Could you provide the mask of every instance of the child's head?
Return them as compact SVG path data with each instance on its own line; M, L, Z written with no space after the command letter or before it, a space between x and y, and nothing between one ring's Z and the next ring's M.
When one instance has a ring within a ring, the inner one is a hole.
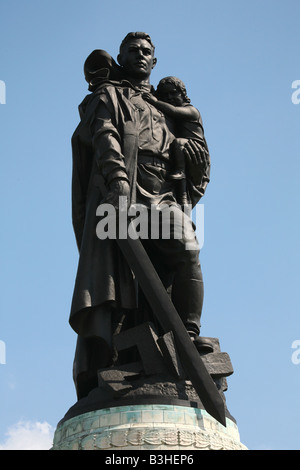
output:
M156 97L160 100L167 102L176 106L180 106L186 103L190 103L190 100L187 95L186 88L183 82L179 79L172 76L161 79L157 87L156 93Z

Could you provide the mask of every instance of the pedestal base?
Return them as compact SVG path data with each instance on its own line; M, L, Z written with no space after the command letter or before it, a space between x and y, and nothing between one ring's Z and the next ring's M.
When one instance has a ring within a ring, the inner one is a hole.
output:
M183 450L248 450L241 442L237 426L231 419L226 418L226 427L222 426L203 409L182 406L153 404L155 405L136 405L124 406L101 409L81 414L72 418L65 420L58 424L54 437L53 450Z

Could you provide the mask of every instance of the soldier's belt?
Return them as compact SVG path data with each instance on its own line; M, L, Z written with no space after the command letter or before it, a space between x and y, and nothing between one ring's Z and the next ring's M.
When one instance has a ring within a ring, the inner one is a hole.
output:
M150 164L154 166L160 167L167 170L170 170L171 166L170 162L163 160L159 157L151 155L139 155L138 158L138 164Z

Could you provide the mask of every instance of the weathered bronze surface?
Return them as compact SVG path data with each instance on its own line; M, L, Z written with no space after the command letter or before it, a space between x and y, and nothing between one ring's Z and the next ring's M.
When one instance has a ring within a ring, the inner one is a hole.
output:
M79 261L69 322L78 335L74 366L74 379L79 400L86 400L90 393L112 382L109 377L119 377L119 385L110 388L118 399L129 387L121 371L127 371L130 384L136 379L137 373L140 381L164 372L166 360L177 381L191 380L203 406L220 422L225 423L225 404L219 380L232 373L229 357L220 373L220 357L216 358L213 343L199 337L203 297L203 282L199 258L199 248L189 212L204 195L210 176L210 159L200 112L191 105L184 83L175 77L167 77L160 81L156 91L150 84L151 71L156 64L155 49L149 36L144 33L129 33L121 44L117 62L104 50L94 50L84 64L84 71L90 93L79 106L81 120L72 138L73 160L72 195L72 209L73 223L79 254ZM133 351L132 331L141 331L150 322L158 338L149 349L140 346ZM205 356L214 355L216 360L203 360ZM154 220L152 216L158 213L160 218ZM169 233L165 237L166 221ZM142 221L147 230L141 231ZM141 218L134 220L138 212ZM161 355L165 361L157 361Z

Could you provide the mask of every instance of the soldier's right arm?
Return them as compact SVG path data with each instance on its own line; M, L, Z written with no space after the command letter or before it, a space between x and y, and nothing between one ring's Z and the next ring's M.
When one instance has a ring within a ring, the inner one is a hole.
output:
M120 132L115 124L115 120L105 103L100 100L94 115L90 128L92 135L92 142L95 156L100 172L108 188L112 180L125 180L129 183L128 177L127 175L124 157L122 153Z

